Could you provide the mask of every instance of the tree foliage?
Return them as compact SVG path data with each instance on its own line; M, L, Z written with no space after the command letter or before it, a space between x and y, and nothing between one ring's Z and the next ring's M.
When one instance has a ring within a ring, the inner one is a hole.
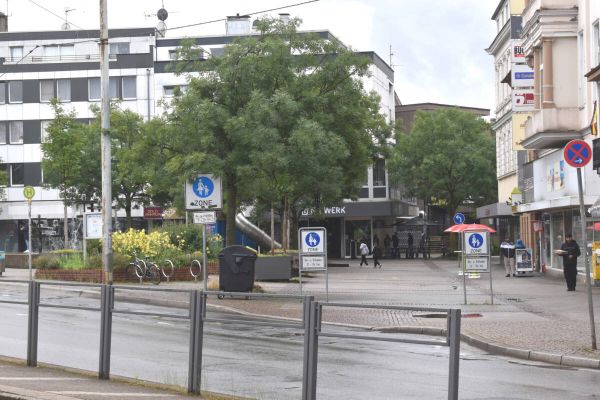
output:
M258 34L241 39L226 47L223 56L195 62L204 51L190 42L180 50L178 72L193 71L198 73L190 77L188 92L174 99L171 112L167 117L173 146L167 169L190 178L199 173L214 173L224 179L227 225L227 244L233 244L235 228L235 216L241 204L271 204L280 209L284 223L291 211L300 207L317 207L338 202L355 195L367 167L390 131L384 117L379 114L379 101L376 96L366 94L359 78L368 75L369 60L334 42L322 39L312 34L297 33L298 20L288 24L266 18L258 23Z
M461 204L481 205L496 200L495 145L490 132L489 124L473 114L456 109L442 109L434 112L417 112L412 130L409 135L399 131L396 137L396 142L388 167L392 179L399 181L412 194L425 201L445 204L448 213L453 214Z

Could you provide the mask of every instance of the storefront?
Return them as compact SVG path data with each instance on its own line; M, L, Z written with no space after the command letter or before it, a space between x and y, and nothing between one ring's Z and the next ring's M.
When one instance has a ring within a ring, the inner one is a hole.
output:
M328 257L333 259L342 258L352 258L357 256L360 243L364 239L371 250L374 243L379 245L383 250L393 234L399 217L406 217L411 210L415 214L417 209L399 201L368 201L363 202L353 202L345 203L338 207L328 207L324 208L325 221L318 221L311 219L312 212L305 210L301 213L300 227L311 226L325 226L328 233Z
M553 253L559 249L565 240L565 235L571 233L582 250L586 247L591 248L591 244L594 239L592 230L588 230L588 239L587 244L583 243L576 170L565 163L561 149L533 162L534 176L534 202L523 204L518 207L518 212L531 215L527 229L532 229L541 224L540 229L536 234L536 241L539 240L541 249L541 262L547 268L563 269L562 258ZM600 194L600 178L590 165L583 169L584 202L587 210L594 203ZM584 270L583 257L579 257L578 264L579 269ZM588 220L588 229L594 225Z

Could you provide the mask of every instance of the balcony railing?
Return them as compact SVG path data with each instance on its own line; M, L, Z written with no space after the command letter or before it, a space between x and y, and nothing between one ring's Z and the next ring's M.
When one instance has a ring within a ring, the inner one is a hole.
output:
M23 58L21 57L8 57L4 63L45 63L68 62L75 62L98 61L100 60L100 54L84 54L82 55L67 55L45 56L31 56ZM117 60L117 55L115 54L109 54L109 60Z

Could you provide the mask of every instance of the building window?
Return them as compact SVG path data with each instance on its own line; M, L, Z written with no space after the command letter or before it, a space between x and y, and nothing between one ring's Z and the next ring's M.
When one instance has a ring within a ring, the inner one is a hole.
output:
M170 50L168 51L169 55L169 59L172 60L177 60L177 50Z
M12 103L22 103L23 97L23 86L22 81L10 81L9 84L9 102Z
M58 79L56 82L56 96L59 100L61 102L67 102L71 101L71 83L70 79Z
M580 107L585 107L585 90L586 86L585 69L585 54L584 35L583 31L580 31L577 38L578 46L578 103Z
M4 123L0 123L0 144L6 144L7 142L6 128L6 124Z
M48 102L54 98L58 98L62 102L67 102L71 100L71 84L70 79L60 79L56 80L40 80L40 102Z
M89 78L88 81L88 99L91 101L95 101L100 100L101 97L100 78Z
M593 25L593 41L592 46L593 62L593 66L597 66L600 62L600 21L596 20Z
M116 77L110 77L109 80L109 94L111 99L117 99L119 98L118 87L118 78Z
M23 57L23 47L21 46L13 46L15 47L10 47L10 51L11 61L15 62L20 61Z
M24 165L23 163L20 163L16 164L10 164L10 185L13 186L19 186L24 185Z
M5 104L6 100L6 82L0 82L0 104Z
M68 59L74 55L74 45L45 45L43 51L44 57L55 59Z
M174 97L178 90L179 92L180 93L184 93L188 90L188 85L170 85L166 86L163 86L164 96L167 97Z
M137 97L136 88L136 76L127 76L122 78L122 95L123 99L134 99Z
M109 54L130 54L130 43L128 42L119 42L117 43L110 43L109 46Z
M373 185L374 187L381 186L386 186L385 164L385 160L383 159L378 159L374 162L373 167Z
M49 102L52 98L56 97L54 95L54 80L41 80L40 83L40 101L43 102Z
M22 144L23 142L23 122L21 121L12 121L9 123L10 139L10 143L13 144Z
M43 143L47 142L48 134L49 134L48 131L49 126L52 121L50 120L46 120L44 121L40 121L41 130L40 134L41 138L41 143Z

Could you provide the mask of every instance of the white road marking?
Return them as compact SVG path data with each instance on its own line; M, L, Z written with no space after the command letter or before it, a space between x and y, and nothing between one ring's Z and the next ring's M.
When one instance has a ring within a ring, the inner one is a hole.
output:
M134 393L130 392L120 393L95 392L77 391L52 391L48 393L63 395L79 395L98 396L113 397L117 398L124 397L158 397L162 398L167 397L176 397L176 395L173 395L161 393Z
M25 314L20 313L16 314L16 316L28 316L28 314Z
M171 326L174 324L170 323L161 321L158 321L157 324L167 325Z
M70 381L85 380L85 378L75 378L55 377L0 377L0 381Z

